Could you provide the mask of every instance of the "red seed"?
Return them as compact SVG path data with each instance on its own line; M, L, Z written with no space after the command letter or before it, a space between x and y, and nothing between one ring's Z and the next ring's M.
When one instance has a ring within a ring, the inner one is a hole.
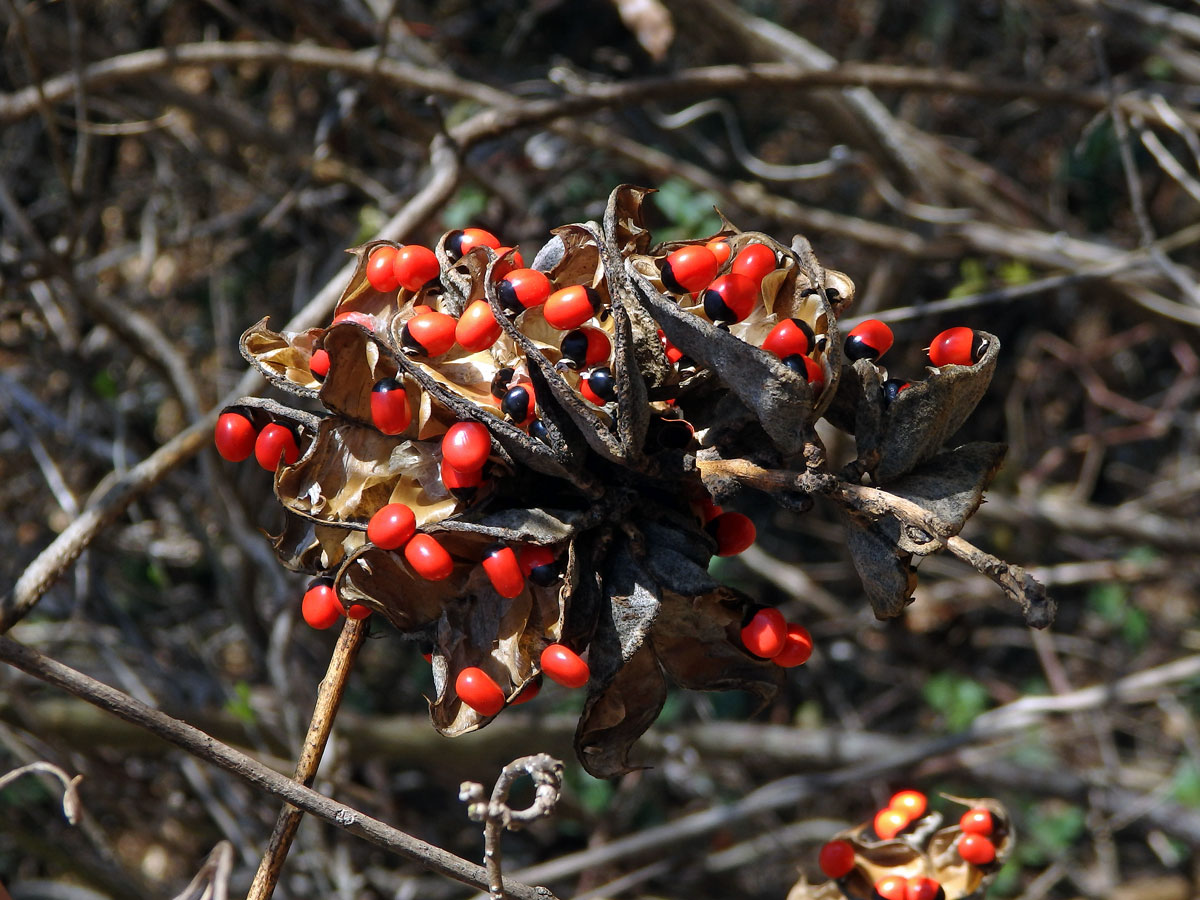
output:
M986 346L986 342L971 329L964 326L959 326L944 331L935 337L928 348L928 352L931 363L936 367L951 365L959 365L970 366L979 360Z
M478 422L458 422L451 426L443 437L441 445L443 460L458 470L466 472L481 469L491 454L491 443L490 434L486 426Z
M481 715L487 717L494 716L504 708L505 695L497 683L479 667L468 667L461 670L455 681L455 692L464 703Z
M415 515L412 509L403 503L390 503L378 510L367 523L367 539L382 549L393 550L403 547L415 533L416 525Z
M470 501L474 496L483 479L482 469L476 469L464 471L457 469L443 460L440 466L440 473L443 484L452 494L463 500Z
M777 262L774 251L762 244L752 243L745 246L738 254L731 267L731 272L747 277L753 282L756 291L765 275L775 270Z
M394 272L394 264L398 250L392 246L384 245L373 250L368 258L366 269L366 277L372 288L382 293L389 293L396 290L399 286L399 282Z
M740 634L743 644L751 653L762 658L773 658L785 647L787 624L780 610L771 607L767 607L758 610L741 630Z
M758 288L756 282L739 273L730 273L717 278L707 287L702 296L705 315L714 323L735 323L743 320L750 314L758 298Z
M492 279L499 279L514 271L524 268L524 262L521 253L511 247L502 246L495 249L496 257L502 257L508 253L512 252L512 256L507 260L499 260L493 268L491 274Z
M450 233L445 243L446 250L455 259L465 255L476 246L487 246L494 250L499 249L501 245L499 239L490 232L483 229L473 227Z
M351 619L360 620L368 618L371 614L372 610L366 605L354 603L350 605L345 612L346 617Z
M815 336L810 326L799 318L789 318L781 321L774 326L762 343L762 349L781 359L793 355L805 356L815 347Z
M801 665L811 657L813 646L811 635L804 626L794 623L788 623L786 631L784 646L778 654L773 657L773 662L782 667L789 668Z
M543 272L528 268L519 268L510 272L498 281L496 285L497 296L502 307L510 313L515 314L546 303L553 289L549 279Z
M397 379L389 377L377 382L372 389L370 404L372 420L377 429L385 434L392 435L400 434L407 429L412 419L411 407L404 387Z
M996 851L993 842L985 835L973 833L965 833L959 839L957 847L960 856L964 861L977 866L986 865L995 861Z
M428 534L417 533L404 545L404 555L411 568L419 575L428 580L435 581L447 579L453 572L453 560L450 555L436 539Z
M249 419L239 413L227 412L219 416L214 433L214 440L218 453L225 459L232 462L239 462L248 458L255 450L257 433Z
M924 814L927 808L927 798L923 793L913 790L906 790L894 794L889 803L889 808L898 810L905 814L910 822L919 818Z
M525 684L525 686L508 702L514 706L527 702L535 698L540 692L542 684L542 679L540 674Z
M536 545L525 545L520 550L518 556L522 572L530 581L539 586L545 587L555 582L559 576L556 561L556 556L552 548Z
M657 333L668 361L673 365L679 361L683 357L683 353L670 342L665 336L663 331L660 328Z
M959 827L963 832L979 834L990 837L994 830L994 822L992 814L989 810L982 808L971 808L960 819Z
M331 580L326 578L312 582L303 597L301 611L305 622L315 629L324 630L336 623L343 616L343 610L334 590Z
M732 249L727 239L720 237L711 239L705 246L715 255L719 265L724 265L731 255Z
M272 423L264 427L257 436L254 447L255 457L261 467L268 471L274 472L281 460L286 465L293 465L299 457L299 449L295 437L291 431L284 426Z
M706 524L710 521L723 513L723 509L713 501L711 497L706 494L698 502L697 506L699 515L702 522Z
M333 319L330 327L346 322L351 322L360 326L369 331L373 331L375 327L375 321L370 315L357 311L352 310L339 313Z
M573 330L600 312L601 302L599 294L591 288L581 285L573 285L551 293L543 306L543 314L548 324L559 330Z
M568 688L578 688L586 685L590 677L590 671L586 662L576 653L564 645L556 643L545 647L540 658L540 665L545 676Z
M876 319L867 319L849 332L844 345L844 353L848 360L869 359L876 362L893 346L894 338L891 328L885 323Z
M577 386L580 394L590 403L597 406L603 406L607 401L593 390L588 375L580 378Z
M536 416L536 399L532 385L527 382L523 382L507 389L500 400L501 412L519 426L527 425Z
M323 349L315 349L310 357L309 364L310 372L316 380L323 382L328 374L330 366L330 359L328 353Z
M611 343L606 333L600 329L587 326L566 333L560 344L561 361L576 369L587 368L599 365L607 361L611 353Z
M673 293L693 293L701 290L715 278L721 264L711 250L707 246L693 245L679 248L667 255L661 273L663 285Z
M940 883L935 879L923 876L910 876L907 881L906 900L944 900L946 894Z
M714 537L718 546L717 555L723 557L736 555L743 552L753 544L756 538L756 530L753 522L743 514L735 512L724 512L710 521L706 526L708 533Z
M827 877L834 879L842 878L851 872L855 865L855 850L849 842L844 840L835 840L827 843L821 848L818 858L818 863L821 870Z
M430 357L440 356L452 348L456 339L457 321L450 315L434 311L430 311L407 320L401 331L401 344L406 351Z
M517 556L511 548L503 545L496 545L486 550L482 562L482 566L497 593L502 597L510 599L519 595L524 590L524 576Z
M440 266L434 252L425 246L417 245L407 245L399 249L394 261L393 271L399 285L409 291L415 292L440 275Z
M879 811L874 817L873 826L876 834L883 840L890 840L898 834L909 824L909 820L905 813L899 810L886 808Z
M469 352L478 352L489 348L498 340L502 332L502 327L496 320L491 308L486 300L475 300L466 307L456 325L454 334L456 342Z
M823 367L810 357L795 354L782 358L781 362L790 369L803 377L813 388L816 393L824 385L825 377Z
M872 895L872 900L907 900L907 880L901 876L886 876L875 883Z

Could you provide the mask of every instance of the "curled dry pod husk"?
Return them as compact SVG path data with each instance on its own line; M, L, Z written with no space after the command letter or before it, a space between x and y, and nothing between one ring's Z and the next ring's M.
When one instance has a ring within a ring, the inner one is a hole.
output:
M323 329L310 329L300 332L273 332L265 326L269 319L265 318L243 333L239 346L243 357L258 369L270 383L281 389L300 396L315 397L322 382L312 374L310 367L311 358L317 342L323 333Z

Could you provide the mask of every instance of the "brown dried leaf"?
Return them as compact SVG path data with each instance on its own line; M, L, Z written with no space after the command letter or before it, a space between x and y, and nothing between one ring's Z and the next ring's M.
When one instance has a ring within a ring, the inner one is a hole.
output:
M313 575L324 574L336 570L347 556L359 548L365 540L365 535L361 532L319 525L312 520L294 515L287 515L281 533L267 536L281 563L289 570Z
M881 534L878 523L867 522L847 516L846 527L847 546L856 570L877 618L886 619L898 616L912 599L912 595L917 585L917 576L911 565L912 554L900 550L885 534Z
M404 433L405 437L416 438L425 430L434 411L427 406L422 411L421 392L412 380L404 377L397 366L393 349L384 337L352 322L344 322L330 327L325 333L322 343L330 358L329 374L319 392L320 401L330 411L368 427L374 428L370 405L372 389L377 382L385 378L396 378L402 381L413 414L413 422ZM436 433L443 433L449 425L438 423Z

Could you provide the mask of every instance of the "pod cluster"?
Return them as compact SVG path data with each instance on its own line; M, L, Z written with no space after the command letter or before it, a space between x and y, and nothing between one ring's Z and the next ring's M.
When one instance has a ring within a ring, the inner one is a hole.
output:
M295 333L270 331L264 319L243 334L241 351L276 387L319 404L318 414L248 397L224 410L217 425L216 448L229 461L250 458L274 473L276 494L288 516L273 544L284 565L315 576L301 603L306 622L327 628L344 616L382 615L404 635L428 645L436 688L430 714L438 730L452 736L480 727L508 706L530 700L545 678L588 693L575 744L587 770L604 777L625 771L631 743L658 717L669 682L695 690L744 689L769 698L786 669L806 661L812 646L807 630L711 579L710 558L741 553L756 539L751 519L718 506L738 489L727 478L702 474L707 463L754 454L760 465L802 467L821 413L851 422L873 415L884 461L907 472L936 454L945 436L931 436L925 449L889 448L883 381L849 367L878 364L882 331L861 326L843 344L836 318L854 296L848 277L821 268L810 251L727 226L718 236L654 247L640 217L645 189L623 186L613 193L604 222L563 226L530 261L482 228L449 232L432 248L377 240L355 249L358 264L328 326ZM844 377L875 400L837 397ZM982 369L955 357L944 371Z
M1011 853L1016 839L1012 823L1003 805L990 798L969 799L945 796L948 801L967 811L950 813L951 825L943 813L933 810L923 792L905 790L893 795L887 807L877 811L872 820L837 835L820 848L817 863L827 881L811 883L804 877L789 891L788 900L956 900L980 897Z

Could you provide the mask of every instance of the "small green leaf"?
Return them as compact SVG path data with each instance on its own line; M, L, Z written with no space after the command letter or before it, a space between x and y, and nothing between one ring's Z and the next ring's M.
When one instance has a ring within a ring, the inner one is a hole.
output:
M988 707L988 694L985 687L972 679L952 673L943 672L928 679L923 690L925 699L928 704L942 713L948 728L953 731L960 731L966 728Z
M118 386L116 380L109 370L105 369L96 373L91 380L91 386L95 394L99 397L108 400L112 400L116 398L118 394Z
M228 712L240 721L247 725L255 725L257 717L250 702L251 688L245 680L239 680L234 686L234 696L227 700L225 708Z
M1170 795L1174 800L1183 805L1195 808L1200 807L1200 770L1193 761L1187 760L1179 764L1172 780Z
M459 229L472 225L484 210L487 203L488 195L480 186L469 184L462 187L443 209L442 216L442 223L446 229Z

